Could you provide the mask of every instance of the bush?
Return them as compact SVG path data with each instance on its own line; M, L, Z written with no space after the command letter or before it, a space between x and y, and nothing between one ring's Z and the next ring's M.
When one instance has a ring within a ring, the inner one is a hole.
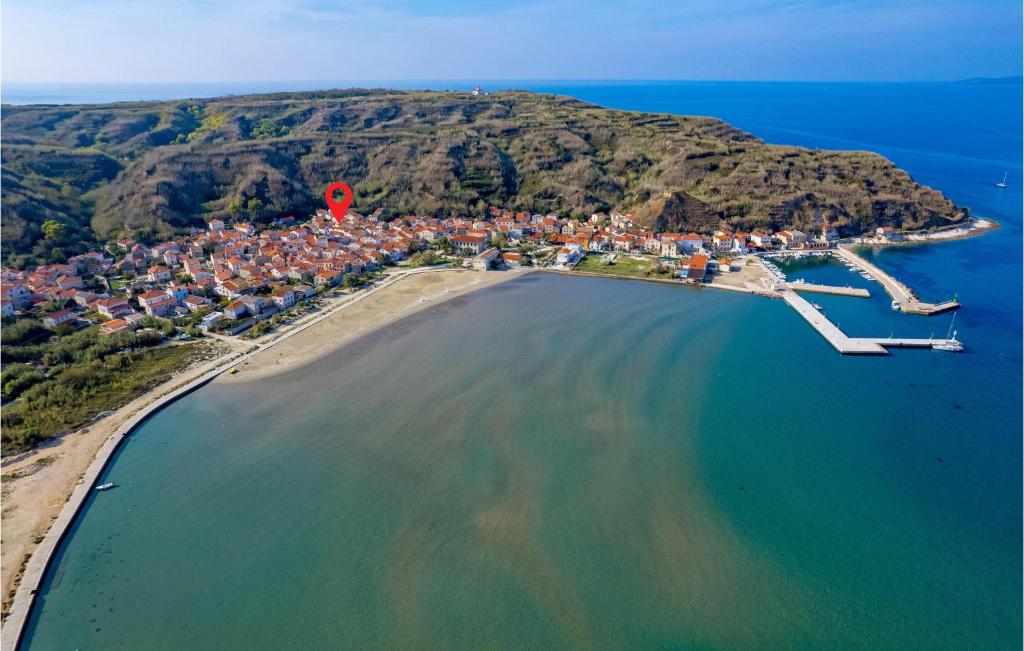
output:
M0 331L0 337L5 345L18 345L36 340L49 335L49 331L43 327L42 322L34 319L20 319L9 325L4 325Z
M144 328L151 328L158 331L165 336L170 336L174 334L175 330L174 324L171 320L167 319L150 316L145 316L139 323L140 326Z
M427 250L413 254L410 258L409 266L414 267L421 267L433 265L441 263L443 261L435 251L431 250Z
M46 376L32 367L25 364L11 364L4 369L2 375L2 396L4 400L10 400L15 398L34 385L45 380Z

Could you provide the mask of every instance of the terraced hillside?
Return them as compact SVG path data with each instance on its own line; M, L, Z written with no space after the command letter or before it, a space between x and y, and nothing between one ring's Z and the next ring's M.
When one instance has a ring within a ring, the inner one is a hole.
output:
M383 209L386 214L477 214L488 204L531 211L584 215L598 209L632 211L641 222L669 230L708 230L725 222L741 229L762 226L813 230L824 219L849 235L882 225L922 229L964 220L966 213L933 189L920 186L882 157L866 152L820 151L769 145L716 119L610 110L565 97L511 91L478 98L462 93L351 90L104 105L2 107L2 231L5 262L19 265L57 259L117 236L166 237L215 217L266 220L283 213L302 214L322 205L322 190L332 181L345 180L355 189L355 210Z

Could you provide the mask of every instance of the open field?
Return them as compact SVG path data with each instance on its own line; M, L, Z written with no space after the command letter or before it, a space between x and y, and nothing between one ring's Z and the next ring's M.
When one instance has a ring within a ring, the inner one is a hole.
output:
M604 264L602 260L607 254L591 254L586 255L576 266L574 270L582 272L596 273L629 277L645 277L651 275L652 266L651 261L647 259L639 260L627 254L617 254L615 264Z

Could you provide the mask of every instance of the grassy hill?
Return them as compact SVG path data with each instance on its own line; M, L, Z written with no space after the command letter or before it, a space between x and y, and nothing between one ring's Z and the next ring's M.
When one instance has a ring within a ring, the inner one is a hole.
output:
M644 223L670 230L708 230L725 222L744 229L760 226L811 229L824 218L849 235L880 225L922 228L964 220L965 211L875 154L771 146L716 119L609 110L566 97L511 91L478 98L464 93L353 90L244 96L213 99L73 106L4 106L2 112L2 249L7 263L22 264L56 258L120 235L165 237L214 217L262 220L283 213L303 214L323 205L322 191L331 181L344 180L354 188L356 210L384 209L386 214L478 215L486 205L566 215L613 209L632 212ZM40 225L48 219L65 225L45 239Z

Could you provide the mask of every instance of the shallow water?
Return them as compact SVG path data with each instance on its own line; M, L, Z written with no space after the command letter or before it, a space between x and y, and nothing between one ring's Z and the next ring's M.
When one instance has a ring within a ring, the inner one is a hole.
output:
M785 113L786 102L824 112L819 88L693 85L667 91L654 84L642 92L606 85L566 90L609 105L718 114L749 130L758 104L777 129L765 137L801 132L796 144L866 141L948 195L1003 224L997 234L956 242L866 253L930 301L960 294L956 325L969 349L961 355L908 349L880 358L842 358L784 303L759 297L630 281L537 274L430 308L299 370L249 383L214 383L159 413L134 434L105 476L120 488L92 497L43 587L28 636L31 648L471 647L724 648L759 647L1016 648L1021 642L1021 344L1020 187L990 188L991 168L1020 169L1019 102L966 86L955 103L929 104L931 84L912 103L897 93L880 109L878 85L839 85L847 122ZM945 334L950 316L927 318L893 313L883 292L840 267L807 265L794 275L872 287L872 298L815 297L849 335L866 336ZM904 113L918 111L921 131Z

